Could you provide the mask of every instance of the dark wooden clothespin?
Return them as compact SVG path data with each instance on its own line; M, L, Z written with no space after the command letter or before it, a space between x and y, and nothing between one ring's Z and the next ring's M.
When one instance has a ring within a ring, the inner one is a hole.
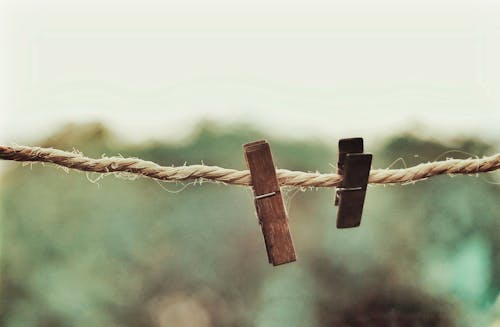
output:
M335 199L335 205L339 205L337 217L337 228L345 228L358 227L360 224L368 181L372 158L372 154L363 153L363 138L349 138L339 140L339 147L338 174L343 176L342 182L337 189Z
M269 145L266 140L261 140L243 145L246 162L251 175L257 215L262 229L269 262L273 264L274 266L295 261L296 257L289 229L286 211L281 194Z

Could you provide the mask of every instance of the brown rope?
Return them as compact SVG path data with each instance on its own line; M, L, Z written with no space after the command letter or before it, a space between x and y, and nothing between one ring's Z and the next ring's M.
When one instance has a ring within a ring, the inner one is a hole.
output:
M105 173L112 173L125 172L159 180L174 181L182 181L190 179L204 179L236 185L251 185L251 178L248 170L242 171L215 166L195 165L173 167L161 166L153 162L135 158L107 157L96 159L86 157L79 153L62 151L57 149L23 146L0 146L0 159L27 162L46 162L72 169L90 172ZM404 169L374 169L370 171L369 183L380 184L408 183L443 174L472 174L490 172L500 169L500 153L488 157L463 159L454 159L424 163ZM277 175L280 185L300 187L335 187L341 182L342 176L335 174L326 174L276 169Z

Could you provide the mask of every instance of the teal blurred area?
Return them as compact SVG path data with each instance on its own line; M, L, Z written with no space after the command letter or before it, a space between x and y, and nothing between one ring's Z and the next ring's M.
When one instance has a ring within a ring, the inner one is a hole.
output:
M3 171L1 182L1 275L0 326L25 326L352 326L500 326L500 191L498 173L475 176L441 176L411 185L369 187L361 228L342 230L335 229L336 209L333 204L334 189L283 190L298 258L297 262L277 267L268 264L262 237L255 215L251 191L245 187L208 183L200 185L158 182L124 175L119 178L63 170L52 165L9 163ZM163 165L203 164L245 169L241 144L269 136L249 126L224 127L203 122L190 137L176 144L153 142L138 144L123 144L102 124L68 125L36 144L70 150L77 149L89 156L114 155L132 156L154 161ZM374 153L374 168L402 167L452 156L458 158L487 155L499 151L496 145L469 138L442 140L425 139L408 132L379 141L367 151ZM336 141L269 139L277 167L295 170L333 172L336 161Z

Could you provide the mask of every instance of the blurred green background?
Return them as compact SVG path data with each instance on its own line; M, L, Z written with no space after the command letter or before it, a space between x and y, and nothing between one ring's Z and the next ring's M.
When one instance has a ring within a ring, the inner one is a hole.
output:
M249 188L210 183L195 186L176 183L161 183L146 179L115 178L58 169L51 165L10 163L3 168L1 186L1 275L0 326L455 326L498 326L500 322L500 211L498 173L475 176L440 176L409 186L371 186L368 192L361 228L340 231L335 228L336 209L333 205L334 189L299 190L283 188L298 258L297 262L273 268L268 263ZM70 150L77 149L89 156L118 155L139 157L165 165L204 164L245 169L241 144L268 136L277 166L295 170L333 172L336 161L336 141L327 143L312 139L295 140L271 137L249 126L221 126L205 121L188 138L174 144L154 142L123 145L103 124L68 125L36 144ZM373 168L385 168L401 157L407 165L448 157L468 157L461 151L480 156L494 153L500 149L479 140L460 138L441 140L423 139L410 133L402 133L378 142L366 150L374 154ZM404 167L400 159L394 167ZM443 155L449 149L458 151Z
M492 0L456 1L444 0L314 1L147 0L139 1L93 0L0 0L0 143L51 146L70 151L77 149L92 157L120 155L139 157L166 165L203 164L245 169L241 144L261 138L269 139L277 167L307 171L334 172L337 159L337 139L343 137L364 136L367 150L374 154L374 168L398 167L452 156L460 158L498 153L500 136L500 6ZM476 176L442 176L412 185L369 187L361 228L337 231L333 189L306 190L284 189L298 261L275 269L269 265L249 188L210 183L199 185L168 183L66 171L49 165L0 162L0 326L292 326L500 326L500 228L499 173Z

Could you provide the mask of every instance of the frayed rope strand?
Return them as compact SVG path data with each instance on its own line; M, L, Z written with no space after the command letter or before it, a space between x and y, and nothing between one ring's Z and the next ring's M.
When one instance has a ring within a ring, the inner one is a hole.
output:
M136 158L106 157L96 159L85 157L80 153L68 152L56 149L24 146L0 146L0 159L27 162L45 162L72 169L90 172L105 173L115 173L120 172L134 174L159 180L172 181L182 181L192 179L205 179L230 184L247 186L251 185L251 178L248 169L242 171L215 166L195 165L173 167L161 166L153 162ZM424 163L413 167L402 169L371 169L368 183L377 184L399 184L415 182L433 176L445 174L474 174L494 171L500 169L500 153L488 157L463 159L454 159ZM342 180L342 176L335 174L327 174L292 171L284 169L277 169L276 172L280 185L300 187L337 187Z

